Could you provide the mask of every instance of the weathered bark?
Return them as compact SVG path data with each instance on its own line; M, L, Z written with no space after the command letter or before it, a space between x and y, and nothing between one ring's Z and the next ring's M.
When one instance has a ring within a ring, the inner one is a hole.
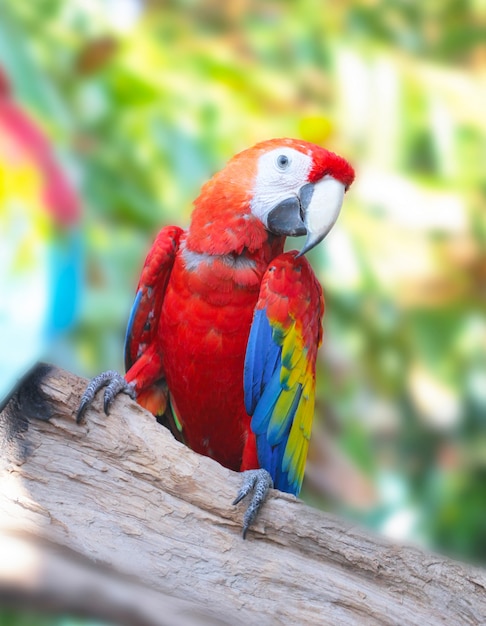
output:
M84 612L128 624L401 624L484 624L486 620L486 573L412 547L397 546L337 518L308 507L294 497L273 491L247 541L241 539L242 506L230 506L239 485L239 476L178 443L153 417L125 396L117 399L109 417L103 414L99 397L80 426L73 419L85 381L57 368L38 368L0 415L0 556L0 600L13 602L29 600L35 606Z

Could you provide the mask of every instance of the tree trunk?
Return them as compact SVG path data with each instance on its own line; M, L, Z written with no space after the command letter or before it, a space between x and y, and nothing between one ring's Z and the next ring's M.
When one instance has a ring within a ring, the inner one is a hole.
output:
M486 573L409 546L398 546L335 517L309 507L292 496L273 491L245 542L240 535L244 502L236 507L230 505L239 487L239 475L179 444L154 418L126 396L119 397L107 418L98 398L79 426L73 417L87 381L51 366L38 366L0 415L0 600L50 610L66 610L112 620L122 624L247 624L360 624L474 625L486 623Z

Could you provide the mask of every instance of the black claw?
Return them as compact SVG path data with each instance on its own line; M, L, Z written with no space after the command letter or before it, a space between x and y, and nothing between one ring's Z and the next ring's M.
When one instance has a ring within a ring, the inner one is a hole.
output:
M79 423L100 389L106 386L107 388L104 395L104 401L103 405L105 414L108 415L112 403L119 393L125 393L135 400L135 392L132 386L117 372L113 370L109 370L100 374L92 379L87 386L85 391L82 396L76 416L76 422Z
M242 530L242 539L245 540L247 535L248 529L249 531L250 524L244 524Z
M112 402L113 398L108 398L105 391L105 393L103 405L103 407L105 415L109 416L109 409Z
M244 498L246 494L242 494L241 491L232 503L232 505L236 505L237 504Z
M252 491L253 493L251 500L244 515L242 534L244 540L246 538L247 532L255 520L265 500L270 488L273 488L273 481L269 472L263 469L251 470L244 472L243 483L237 496L233 503L234 506Z
M80 423L89 404L89 402L84 398L83 398L78 408L76 415L76 423Z

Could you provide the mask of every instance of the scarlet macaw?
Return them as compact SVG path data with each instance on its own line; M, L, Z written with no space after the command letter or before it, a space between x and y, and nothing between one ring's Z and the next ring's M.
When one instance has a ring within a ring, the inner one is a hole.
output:
M160 231L145 261L127 328L125 347L126 378L112 371L100 374L89 384L80 404L78 421L99 389L108 384L104 397L106 413L118 392L126 392L168 425L174 434L195 451L213 458L230 469L246 472L236 503L253 490L253 498L244 516L243 537L254 519L270 486L298 495L302 484L314 409L316 351L322 340L323 292L304 254L325 238L339 214L345 192L354 179L354 170L342 157L310 143L292 139L272 139L237 154L225 167L204 185L196 201L188 230L169 225ZM284 252L285 237L307 235L302 251Z
M75 226L80 219L81 208L74 190L57 163L48 141L33 121L14 99L6 76L0 67L0 231L2 235L0 246L0 344L0 408L5 405L19 381L43 354L53 339L72 324L75 318L81 284L81 237Z

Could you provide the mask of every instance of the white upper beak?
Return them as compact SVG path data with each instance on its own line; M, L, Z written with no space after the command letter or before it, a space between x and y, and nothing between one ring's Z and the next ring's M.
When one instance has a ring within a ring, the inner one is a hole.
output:
M314 184L312 196L304 212L304 223L306 228L307 234L306 240L304 246L300 252L299 256L304 254L320 242L328 233L338 218L344 197L345 189L345 185L328 174Z

